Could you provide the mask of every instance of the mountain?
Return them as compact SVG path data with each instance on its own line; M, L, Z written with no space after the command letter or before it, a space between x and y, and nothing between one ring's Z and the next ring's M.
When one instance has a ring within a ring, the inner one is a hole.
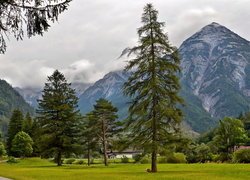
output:
M180 46L179 51L182 58L182 76L181 81L183 86L200 100L203 108L213 117L217 119L227 116L237 116L242 112L249 110L250 100L250 42L244 39L235 33L223 26L217 23L213 23L206 26L189 38Z
M32 114L34 113L34 109L27 103L25 101L21 95L10 85L4 80L0 80L0 131L3 131L4 133L7 131L7 127L8 119L11 115L13 110L15 109L19 109L20 110L24 113L28 112Z
M34 108L36 109L38 107L38 103L37 100L42 98L42 90L41 88L37 88L27 87L25 88L15 87L15 90L19 92L20 96L21 94L23 98L24 98L26 102ZM78 97L92 84L88 83L73 82L71 85L71 86L74 90L75 88L76 94Z
M215 22L204 27L199 31L183 42L179 49L181 60L182 73L180 77L182 88L180 94L185 99L185 106L181 107L184 113L185 122L194 130L198 132L203 132L216 125L219 119L228 116L237 116L242 112L249 110L250 100L250 43L235 33L223 26ZM79 106L82 113L85 113L91 110L93 105L98 98L105 98L112 101L114 105L119 108L119 114L120 118L126 117L129 99L123 96L122 91L122 86L129 75L121 71L116 71L108 74L87 89L80 97Z
M127 79L129 77L129 73L128 73L121 71L114 71L116 72L111 72L107 74L101 79L99 80L87 89L79 98L79 107L82 113L84 114L92 110L93 106L94 105L96 100L100 98L104 98L110 100L119 110L119 117L123 119L126 115L128 108L129 98L123 96L122 87L124 83Z

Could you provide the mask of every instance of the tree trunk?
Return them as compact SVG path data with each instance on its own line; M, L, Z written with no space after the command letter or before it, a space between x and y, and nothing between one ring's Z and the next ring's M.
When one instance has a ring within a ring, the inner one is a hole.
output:
M62 162L61 157L62 159L61 155L62 157L61 152L62 151L59 151L56 158L57 166L62 166Z
M154 172L152 173L157 172L157 152L154 150L152 153L152 157L151 168L151 172Z
M107 149L106 136L106 134L105 123L103 119L102 122L102 130L103 138L102 136L103 142L103 148L104 162L105 166L108 166Z
M90 157L91 159L90 154L90 148L88 146L88 166L90 166Z

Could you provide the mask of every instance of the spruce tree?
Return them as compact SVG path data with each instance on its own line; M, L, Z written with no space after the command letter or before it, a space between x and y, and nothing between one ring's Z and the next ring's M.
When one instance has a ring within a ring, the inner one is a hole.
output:
M7 140L7 149L8 155L14 155L12 156L16 155L12 152L11 147L12 149L12 141L17 133L21 131L22 131L23 115L21 111L19 110L14 110L11 117L8 127Z
M31 136L32 134L33 121L29 113L27 113L23 122L22 128L22 132L23 131L29 135Z
M138 30L139 40L138 45L132 48L127 48L122 55L127 54L129 55L134 54L134 58L130 60L125 68L126 71L131 71L131 75L124 85L124 94L133 98L129 110L129 119L127 123L127 127L130 132L130 139L137 147L143 149L149 153L151 153L152 164L151 165L151 172L157 172L157 155L161 147L169 142L179 129L178 126L182 118L181 110L176 106L184 101L178 95L180 87L179 80L177 75L180 71L178 54L176 48L170 45L167 35L163 31L164 23L158 21L158 11L154 9L153 4L147 4L144 8L141 20L143 25Z
M39 144L41 152L44 156L51 156L51 154L54 154L55 160L58 166L62 165L62 159L61 161L63 155L68 155L78 150L77 138L78 136L78 128L80 116L79 111L77 108L78 99L75 94L75 90L71 88L71 84L67 82L63 74L56 70L52 75L48 77L47 82L45 85L42 96L42 99L37 102L39 102L39 106L37 111L38 115L38 122L40 131L39 136L40 136L40 140Z
M115 133L118 129L118 125L116 121L116 120L118 117L116 114L118 110L116 109L118 108L113 107L112 103L106 100L101 98L102 99L97 100L95 105L94 106L93 115L96 122L95 121L95 126L98 130L97 135L102 145L104 160L105 167L106 166L108 166L108 158L107 154L108 146L111 140Z

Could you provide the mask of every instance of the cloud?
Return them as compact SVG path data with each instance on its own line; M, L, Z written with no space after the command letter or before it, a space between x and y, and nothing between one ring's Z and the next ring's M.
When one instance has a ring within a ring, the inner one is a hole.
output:
M52 24L49 30L43 37L37 36L30 39L25 38L24 41L16 41L12 39L8 44L7 53L4 55L0 55L0 78L6 79L14 86L41 86L46 81L46 77L51 74L53 70L58 69L65 73L66 77L71 81L84 82L94 82L110 71L121 69L124 65L124 60L116 60L119 56L124 48L134 46L138 39L136 32L137 28L141 26L140 19L143 7L149 0L128 0L124 1L110 0L73 0L68 10L59 17L59 22ZM153 0L153 4L159 12L159 20L167 23L165 30L168 33L170 41L174 45L179 46L184 40L199 30L204 26L214 21L226 26L245 38L250 40L250 34L248 30L250 25L250 21L246 21L250 16L249 5L250 7L250 0L244 0L239 1L231 0L204 0L200 1L194 0Z

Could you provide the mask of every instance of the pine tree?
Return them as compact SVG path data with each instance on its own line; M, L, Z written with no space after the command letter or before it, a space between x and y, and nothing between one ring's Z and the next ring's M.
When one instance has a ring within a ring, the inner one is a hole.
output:
M96 120L94 116L93 112L89 112L83 119L82 132L82 144L84 144L85 149L87 152L88 166L90 166L92 156L92 152L96 150L97 150L98 146L98 130L96 126Z
M39 144L43 155L49 155L54 154L55 160L58 166L62 165L62 155L69 155L69 154L77 151L79 147L77 143L78 132L78 128L80 116L79 111L77 108L78 99L75 94L75 90L71 89L71 84L67 83L67 82L63 74L56 70L52 75L48 77L47 84L46 82L43 92L42 99L37 102L39 102L39 106L37 111L38 115L38 120L41 138Z
M23 131L29 135L31 136L32 134L33 121L29 113L27 113L23 122L22 128L22 132Z
M170 45L167 35L163 32L164 24L163 22L158 22L158 11L154 9L153 4L147 4L144 8L141 20L143 25L138 29L139 41L139 45L132 48L127 48L122 55L127 54L129 55L134 54L136 57L129 61L127 66L125 68L126 71L131 71L131 75L128 80L124 85L124 94L132 98L132 103L129 109L129 119L127 123L127 127L131 133L130 140L140 148L145 148L143 149L151 154L152 161L151 168L151 172L157 172L157 153L159 152L159 148L168 142L175 135L178 130L178 125L182 118L182 114L177 105L183 101L178 95L180 87L177 75L180 71L178 54L176 48Z
M12 145L12 141L17 133L21 131L22 131L23 115L21 111L19 110L14 110L11 117L8 128L7 141L7 149L8 155L16 155L11 151Z
M43 35L43 33L47 31L50 26L49 23L54 22L58 20L58 16L68 8L69 4L72 0L0 0L0 55L6 51L6 43L5 38L8 39L8 35L13 35L18 40L22 40L24 36L24 31L27 31L27 36L30 37L36 35ZM26 25L26 27L23 26Z
M118 108L113 107L112 103L106 100L101 98L102 99L97 100L95 105L94 106L93 115L96 122L95 121L95 126L98 130L97 134L101 142L103 151L104 161L105 166L108 166L108 159L107 152L109 143L117 130L118 130L118 128L116 120L118 117L116 114L118 110L116 109Z

